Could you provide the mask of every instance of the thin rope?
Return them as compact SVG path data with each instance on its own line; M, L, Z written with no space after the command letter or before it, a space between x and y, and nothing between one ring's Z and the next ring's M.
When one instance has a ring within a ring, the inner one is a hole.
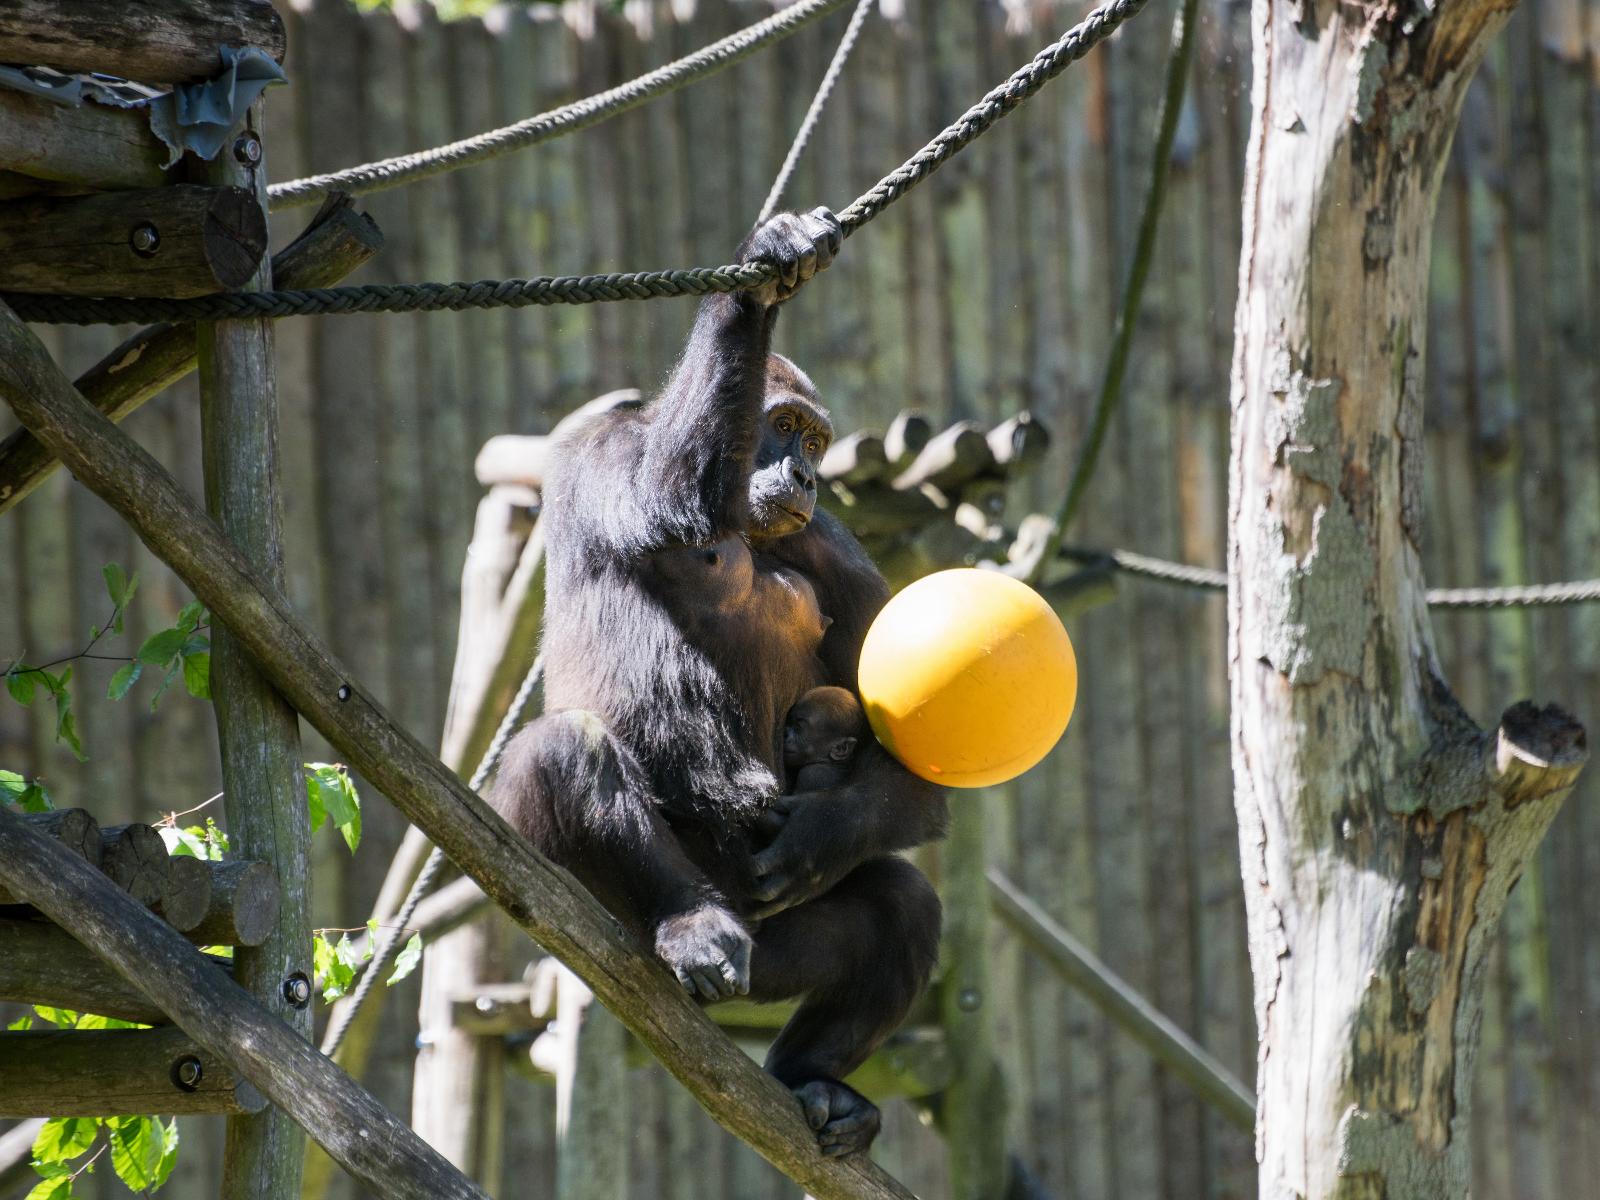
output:
M804 0L721 40L616 87L506 126L438 147L270 186L269 205L274 210L310 204L333 191L367 194L449 172L598 124L620 113L724 69L842 6L845 0Z
M860 0L814 96L768 194L756 221L758 227L774 214L799 162L800 157L814 133L825 105L836 85L871 12L880 0Z
M1174 19L1172 42L1152 164L1132 260L1124 288L1101 386L1089 433L1079 452L1070 480L1055 516L1052 534L1034 568L1033 584L1072 523L1092 479L1113 413L1122 398L1125 374L1144 289L1153 260L1156 238L1167 189L1172 154L1194 53L1197 0L1184 0Z
M1567 582L1476 588L1436 588L1427 590L1426 597L1429 607L1474 609L1552 606L1600 602L1600 578ZM1062 552L1072 559L1091 563L1103 562L1127 574L1199 590L1223 591L1227 589L1227 575L1223 571L1165 560L1118 549L1105 550L1063 547Z
M321 1052L328 1057L334 1056L379 978L385 973L406 936L409 924L422 900L429 893L448 860L436 846L431 851L392 922L383 929L349 1003L336 1015L325 1032ZM543 658L539 655L530 668L468 784L474 793L481 791L496 766L542 678Z
M712 267L588 276L401 285L374 285L300 291L231 293L181 300L113 299L0 293L0 297L25 320L38 323L98 324L164 320L210 320L243 317L279 317L328 313L429 311L644 299L748 290L769 281L776 274L770 265L752 263ZM1149 0L1109 0L984 97L913 156L838 214L845 237L853 234L1109 36Z

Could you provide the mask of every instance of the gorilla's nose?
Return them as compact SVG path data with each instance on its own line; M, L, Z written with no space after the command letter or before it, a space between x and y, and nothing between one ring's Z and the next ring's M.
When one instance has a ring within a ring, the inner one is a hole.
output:
M792 486L800 488L808 492L815 491L816 486L814 473L808 464L803 460L788 456L784 464L784 473L786 481Z

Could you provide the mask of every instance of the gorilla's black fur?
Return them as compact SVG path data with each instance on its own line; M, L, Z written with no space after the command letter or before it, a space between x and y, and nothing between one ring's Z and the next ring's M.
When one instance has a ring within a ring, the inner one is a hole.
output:
M685 986L710 1001L742 992L764 1001L803 996L803 1004L772 1047L766 1068L796 1092L826 1154L845 1154L868 1146L879 1126L876 1108L841 1082L893 1030L926 983L938 952L939 903L925 877L890 852L939 837L946 823L945 797L867 741L840 787L781 797L784 714L811 688L828 683L854 690L861 641L889 591L849 531L816 506L816 469L833 431L808 377L768 349L777 305L832 258L842 239L831 212L775 217L748 238L740 257L777 265L780 278L760 292L713 296L702 302L688 345L661 395L645 408L610 413L583 427L561 447L545 492L547 530L546 715L518 736L506 755L492 796L497 807L544 852L575 873L613 913L647 939Z

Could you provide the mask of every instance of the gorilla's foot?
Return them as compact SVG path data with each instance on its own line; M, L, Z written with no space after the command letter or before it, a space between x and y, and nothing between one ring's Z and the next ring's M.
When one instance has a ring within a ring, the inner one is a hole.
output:
M824 1156L841 1157L867 1150L880 1131L881 1117L878 1108L863 1096L841 1082L830 1079L819 1079L792 1088L801 1105L808 1124L816 1132L819 1145Z

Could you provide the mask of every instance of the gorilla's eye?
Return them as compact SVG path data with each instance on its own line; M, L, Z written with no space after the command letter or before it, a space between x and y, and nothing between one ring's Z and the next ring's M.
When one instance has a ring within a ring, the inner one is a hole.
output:
M775 421L775 427L778 432L783 435L789 435L795 430L795 422L792 416L785 413L778 416Z
M719 561L719 555L717 551L713 550L707 550L704 555L704 561L711 566L717 565Z
M811 437L806 439L805 446L806 453L813 458L818 457L823 453L823 445L820 437Z

